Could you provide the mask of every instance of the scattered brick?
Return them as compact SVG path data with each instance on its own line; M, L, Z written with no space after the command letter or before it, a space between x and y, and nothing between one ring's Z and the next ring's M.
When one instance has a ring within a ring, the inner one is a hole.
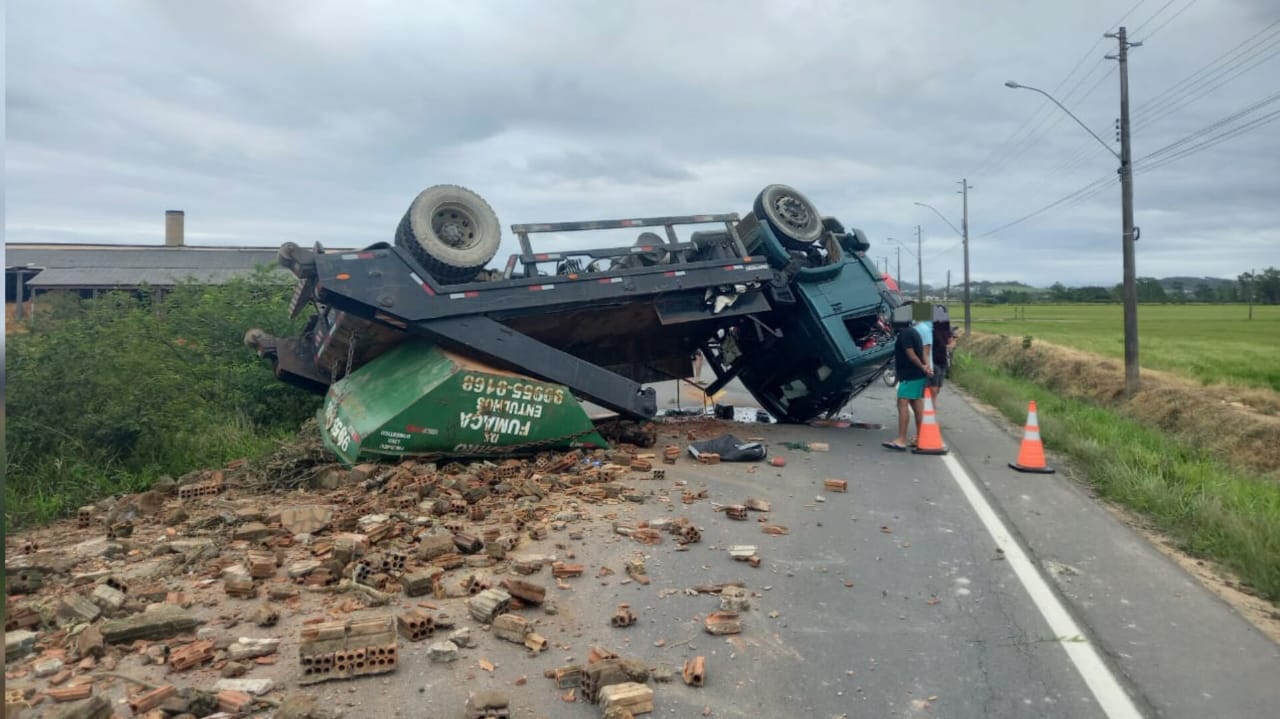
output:
M219 711L234 714L240 714L245 712L253 704L254 700L252 696L246 692L234 690L222 690L216 694L217 707Z
M172 651L169 656L169 666L174 671L184 671L214 658L215 646L213 641L203 640L190 643Z
M611 618L611 626L618 628L627 627L633 625L637 619L636 615L632 612L628 603L620 603L617 606Z
M606 715L624 712L634 715L638 714L649 713L653 712L653 690L645 685L634 682L623 682L603 687L600 691L596 702L602 705Z
M581 665L570 665L565 667L555 668L553 676L557 689L562 690L576 688L580 686L584 670Z
M492 634L498 638L523 645L526 636L532 629L525 618L515 614L505 613L495 617L492 622Z
M848 484L847 480L841 479L824 479L824 489L828 491L839 492L848 492Z
M434 618L427 613L417 610L412 610L397 616L397 627L400 635L409 641L417 642L434 635L435 624Z
M571 564L560 561L557 561L552 563L552 572L554 577L559 578L577 577L582 575L585 570L585 566L581 564Z
M61 703L76 701L90 697L93 693L93 683L83 683L74 685L45 690L45 694L56 702Z
M510 716L509 701L505 695L493 690L487 690L469 694L464 706L464 719L506 719Z
M501 583L509 594L529 604L540 605L545 601L546 586L514 578L505 578Z
M396 620L389 614L366 619L323 623L304 627L301 633L300 659L303 670L302 684L394 671L398 665L398 643L396 633Z
M468 611L476 621L487 624L492 623L495 617L505 612L510 603L511 595L501 589L487 589L467 600Z
M707 616L704 622L704 627L707 632L714 635L720 635L737 634L742 631L742 624L738 612L729 612L722 611L715 612Z
M548 644L548 640L535 632L529 632L524 639L524 645L535 653L539 653L547 648Z
M696 687L700 687L704 686L705 680L705 656L699 656L686 661L683 668L682 677L685 683L690 686Z
M155 689L143 692L129 701L128 705L134 714L141 714L157 707L169 698L176 695L177 689L171 684L166 684Z

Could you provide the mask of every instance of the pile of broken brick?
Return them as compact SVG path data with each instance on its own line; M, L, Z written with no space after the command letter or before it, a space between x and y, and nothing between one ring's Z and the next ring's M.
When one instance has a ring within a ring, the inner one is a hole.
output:
M515 551L565 529L585 516L585 506L640 502L655 494L630 488L619 480L663 480L666 472L654 463L675 464L682 453L673 445L647 455L632 446L612 451L547 453L528 460L433 463L408 460L397 465L366 464L320 480L328 493L294 494L313 503L295 507L283 498L266 501L236 478L242 466L196 473L140 494L81 508L73 527L40 530L6 553L6 719L45 705L77 718L109 717L119 709L103 696L109 686L137 717L230 717L271 709L292 717L325 716L326 707L296 707L306 695L269 698L275 682L243 676L259 666L276 664L281 638L230 640L207 628L191 607L214 607L230 599L252 602L253 609L227 623L274 627L282 611L303 611L303 600L317 595L330 602L327 615L305 620L297 638L297 685L391 672L399 665L400 642L429 642L430 661L449 662L476 639L456 621L464 614L498 639L516 643L536 655L549 643L519 611L540 604L549 615L557 608L536 576L549 567L552 580L562 589L586 568L563 557ZM649 666L594 647L587 663L548 671L563 699L594 702L612 719L653 711ZM700 532L685 516L627 524L613 514L613 531L643 544L658 543L666 532L681 546L701 541ZM147 681L115 671L124 658L137 656L145 664L161 665L167 678L196 668L216 670L221 677L208 690ZM749 594L740 584L699 588L721 596L721 610L705 617L705 631L715 635L740 633ZM467 698L466 717L509 717L508 699L496 692L479 692ZM714 507L731 519L746 520L748 511L769 512L768 501L749 499L743 503ZM706 670L703 656L687 662L682 675L688 685L702 687ZM754 545L729 547L730 557L758 566L760 559ZM636 622L630 606L621 603L609 621L620 629ZM625 570L632 581L648 584L643 559L632 559ZM686 504L706 499L708 493L689 489L678 498ZM788 532L761 519L764 534ZM56 547L38 547L41 535Z

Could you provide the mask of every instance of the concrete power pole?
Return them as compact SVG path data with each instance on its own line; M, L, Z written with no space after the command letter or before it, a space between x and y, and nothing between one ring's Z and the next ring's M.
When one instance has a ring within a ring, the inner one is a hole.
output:
M897 246L897 250L896 271L895 278L896 282L901 280L901 246Z
M969 255L968 211L967 192L972 187L967 184L967 178L963 178L960 182L962 186L963 206L962 226L963 248L963 268L964 280L963 293L964 315L964 330L966 337L970 335L971 329L970 269Z
M1121 26L1117 33L1105 35L1118 40L1118 54L1106 57L1118 60L1120 80L1120 175L1122 194L1122 221L1124 350L1125 366L1125 390L1128 397L1133 395L1140 389L1135 247L1140 231L1134 227L1133 188L1133 177L1131 154L1127 55L1129 47L1138 47L1141 43L1128 43L1126 28Z
M944 297L945 300L949 302L950 298L951 282L951 270L948 269L947 272L946 287Z
M916 253L918 264L918 300L923 303L925 300L925 293L923 283L922 241L921 236L921 225L916 225L917 243L917 253Z

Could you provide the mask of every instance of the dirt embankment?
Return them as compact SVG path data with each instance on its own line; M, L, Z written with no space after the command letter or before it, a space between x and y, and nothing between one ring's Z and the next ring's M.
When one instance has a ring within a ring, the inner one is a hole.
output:
M982 359L1042 385L1061 395L1113 408L1151 427L1159 428L1229 464L1258 473L1271 480L1280 481L1280 393L1265 390L1218 385L1203 386L1170 373L1145 369L1141 371L1142 388L1133 398L1125 399L1123 366L1120 361L1037 340L1025 349L1020 338L978 333L966 339L964 348Z

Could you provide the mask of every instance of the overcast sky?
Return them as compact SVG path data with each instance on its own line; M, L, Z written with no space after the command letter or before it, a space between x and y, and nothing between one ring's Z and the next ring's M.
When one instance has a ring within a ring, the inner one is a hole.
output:
M1144 46L1131 52L1134 157L1140 159L1269 97L1272 101L1139 165L1135 181L1139 276L1232 276L1254 267L1280 266L1280 122L1248 126L1280 108L1280 4L1272 0L899 0L895 2L538 2L110 1L17 0L6 4L6 241L162 243L165 209L183 209L190 244L273 245L288 241L350 247L388 239L416 192L437 182L466 185L488 199L504 224L700 212L748 212L758 190L770 183L788 183L872 240L870 255L897 264L896 238L915 251L914 225L923 226L924 279L934 285L962 282L962 255L957 235L918 201L932 204L960 226L959 178L969 177L972 279L1112 285L1121 279L1120 201L1115 158L1039 94L1003 87L1009 78L1052 92L1112 147L1119 94L1114 41L1100 37L1123 22ZM1097 181L1104 184L1008 229L991 232ZM1240 134L1206 149L1195 145L1237 127ZM915 258L903 250L903 275L915 280Z

